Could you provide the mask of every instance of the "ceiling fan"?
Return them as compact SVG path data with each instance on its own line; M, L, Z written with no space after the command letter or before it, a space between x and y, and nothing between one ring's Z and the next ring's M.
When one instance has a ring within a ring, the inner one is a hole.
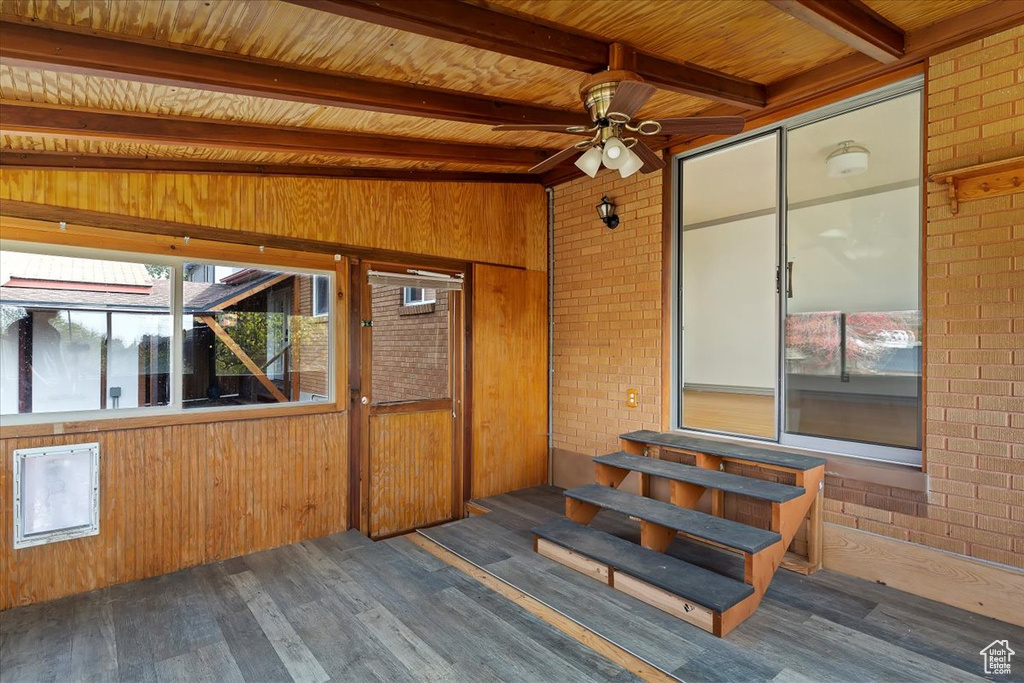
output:
M595 177L602 165L618 171L623 179L639 171L649 173L660 169L666 164L658 154L641 140L641 136L693 134L734 134L742 131L745 121L743 117L727 116L688 117L641 121L633 126L631 119L657 90L635 73L621 70L609 70L587 78L581 85L580 92L583 104L593 122L591 126L569 126L538 124L501 125L494 127L494 131L536 131L565 133L584 136L588 138L546 159L530 169L530 173L543 173L578 153L583 152L574 164L590 177Z

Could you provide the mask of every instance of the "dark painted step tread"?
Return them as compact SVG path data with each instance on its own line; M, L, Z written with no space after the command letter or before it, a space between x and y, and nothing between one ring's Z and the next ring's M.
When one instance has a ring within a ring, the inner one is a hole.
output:
M578 524L566 519L559 519L534 528L533 533L540 537L688 600L719 612L723 612L754 593L753 588L746 584L675 558L635 544L599 530Z
M625 440L745 460L753 462L806 471L828 463L824 458L784 452L753 446L729 443L668 432L658 432L651 430L640 430L620 435Z
M640 496L597 484L593 484L566 491L565 496L655 523L687 534L694 537L711 541L743 552L754 553L782 540L780 534L684 508L677 507L668 503Z
M683 482L685 482L764 500L781 503L798 497L804 493L804 488L727 473L659 459L619 452L594 458L594 462Z

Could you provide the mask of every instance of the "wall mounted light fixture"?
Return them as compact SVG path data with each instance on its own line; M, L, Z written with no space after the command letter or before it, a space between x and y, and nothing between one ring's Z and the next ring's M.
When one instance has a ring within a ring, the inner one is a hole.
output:
M601 204L596 206L599 217L609 229L615 229L619 224L619 218L616 213L616 206L605 194L602 198Z

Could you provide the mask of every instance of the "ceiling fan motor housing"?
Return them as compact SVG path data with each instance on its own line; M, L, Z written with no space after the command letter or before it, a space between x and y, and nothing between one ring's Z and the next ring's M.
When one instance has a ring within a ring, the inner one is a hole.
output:
M609 108L619 83L625 80L642 81L639 76L631 72L619 70L612 70L602 72L588 78L581 84L580 93L585 107L592 120L596 123L606 120L609 113Z

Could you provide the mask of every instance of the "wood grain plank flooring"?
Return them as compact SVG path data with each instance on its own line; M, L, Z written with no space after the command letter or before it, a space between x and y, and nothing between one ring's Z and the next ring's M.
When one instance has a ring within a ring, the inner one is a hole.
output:
M0 682L35 683L45 681L257 682L368 681L541 682L636 681L632 674L521 607L403 538L373 543L353 530L338 534L157 577L0 613Z
M719 639L533 552L530 527L563 514L564 500L560 488L537 487L476 501L491 512L418 532L455 554L666 672L684 681L833 681L844 683L875 681L968 681L984 679L979 651L995 639L1024 642L1024 629L841 573L823 570L809 577L787 572L777 573L759 610L727 638ZM684 561L742 578L742 560L734 555L677 539L667 552ZM599 529L636 542L639 534L637 522L604 510L592 522Z

